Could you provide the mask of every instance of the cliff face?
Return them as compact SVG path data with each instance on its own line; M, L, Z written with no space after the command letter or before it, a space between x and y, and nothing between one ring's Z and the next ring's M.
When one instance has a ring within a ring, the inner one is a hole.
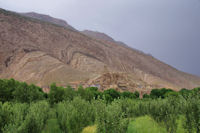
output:
M183 87L188 88L192 88L200 85L200 78L177 70L170 66L148 55L111 40L97 39L93 37L89 37L79 32L71 30L67 28L54 25L36 20L25 18L15 13L9 12L4 10L0 10L0 78L14 78L19 80L37 84L41 86L48 85L53 82L63 85L74 83L74 82L86 85L92 85L97 84L106 89L110 87L122 90L128 90L132 91L136 90L143 91L150 91L150 89L157 87L167 87L175 89L179 89Z

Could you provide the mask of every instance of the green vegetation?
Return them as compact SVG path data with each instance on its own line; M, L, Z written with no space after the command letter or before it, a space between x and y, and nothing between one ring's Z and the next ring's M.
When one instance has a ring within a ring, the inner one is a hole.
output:
M141 116L143 117L139 117L132 121L129 125L127 133L167 133L166 129L161 125L160 125L151 118L152 117L146 116Z
M51 85L49 94L45 94L40 87L16 81L14 79L6 80L0 80L0 133L77 133L91 133L146 133L152 132L155 133L200 133L200 88L195 88L192 90L183 89L178 92L175 92L169 89L153 89L150 94L145 94L143 99L139 99L139 92L132 93L130 92L119 92L113 89L110 89L103 92L99 92L97 88L93 87L84 88L80 86L77 91L70 87L59 87L54 84Z
M94 124L94 126L89 126L83 129L82 133L96 133L97 132L96 129L97 128Z

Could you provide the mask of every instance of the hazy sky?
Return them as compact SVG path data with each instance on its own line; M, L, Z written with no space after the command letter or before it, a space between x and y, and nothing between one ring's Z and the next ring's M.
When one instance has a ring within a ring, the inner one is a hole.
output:
M111 36L116 40L122 41L135 48L151 54L155 57L175 67L180 70L198 75L200 76L200 4L200 0L0 0L0 7L6 9L19 12L28 12L32 11L45 14L64 19L65 20L74 27L79 30L89 29L106 33Z

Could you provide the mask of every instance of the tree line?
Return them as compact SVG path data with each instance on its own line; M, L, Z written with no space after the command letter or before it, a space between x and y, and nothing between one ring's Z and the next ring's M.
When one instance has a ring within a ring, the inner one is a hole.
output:
M79 133L86 127L92 125L97 125L97 133L125 133L131 120L138 117L147 115L152 117L157 122L164 126L169 133L176 133L177 127L177 121L181 118L184 129L189 133L200 133L200 88L195 88L191 90L181 89L178 93L170 89L153 89L150 94L145 94L141 100L138 92L130 93L132 92L119 92L113 89L106 90L103 92L98 91L98 88L92 87L84 88L81 86L76 90L69 86L67 87L59 87L54 84L51 85L49 94L44 93L40 87L33 85L29 85L23 82L16 81L13 79L8 80L2 79L0 81L0 132L5 133L36 133L34 132L43 133L48 133L52 132L61 133Z

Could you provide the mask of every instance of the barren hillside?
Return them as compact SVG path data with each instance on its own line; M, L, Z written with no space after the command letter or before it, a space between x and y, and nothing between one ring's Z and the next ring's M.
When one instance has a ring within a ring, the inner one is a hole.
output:
M106 89L110 87L122 90L127 90L131 91L138 90L141 92L147 92L156 87L164 87L176 89L184 88L192 88L200 85L200 78L180 71L144 53L120 44L114 41L100 38L101 39L82 34L82 33L41 21L27 18L15 13L6 11L2 9L0 11L0 78L13 78L42 86L55 82L61 85L80 83L87 86L92 85L99 85L101 89Z
M43 21L52 23L58 25L65 27L72 30L75 30L75 28L74 28L67 23L66 21L52 17L48 15L39 14L34 12L30 12L28 13L21 13L21 15L28 17L29 17Z
M97 32L86 30L85 30L80 33L82 33L93 38L101 40L110 41L114 41L114 39L107 35L103 33Z

